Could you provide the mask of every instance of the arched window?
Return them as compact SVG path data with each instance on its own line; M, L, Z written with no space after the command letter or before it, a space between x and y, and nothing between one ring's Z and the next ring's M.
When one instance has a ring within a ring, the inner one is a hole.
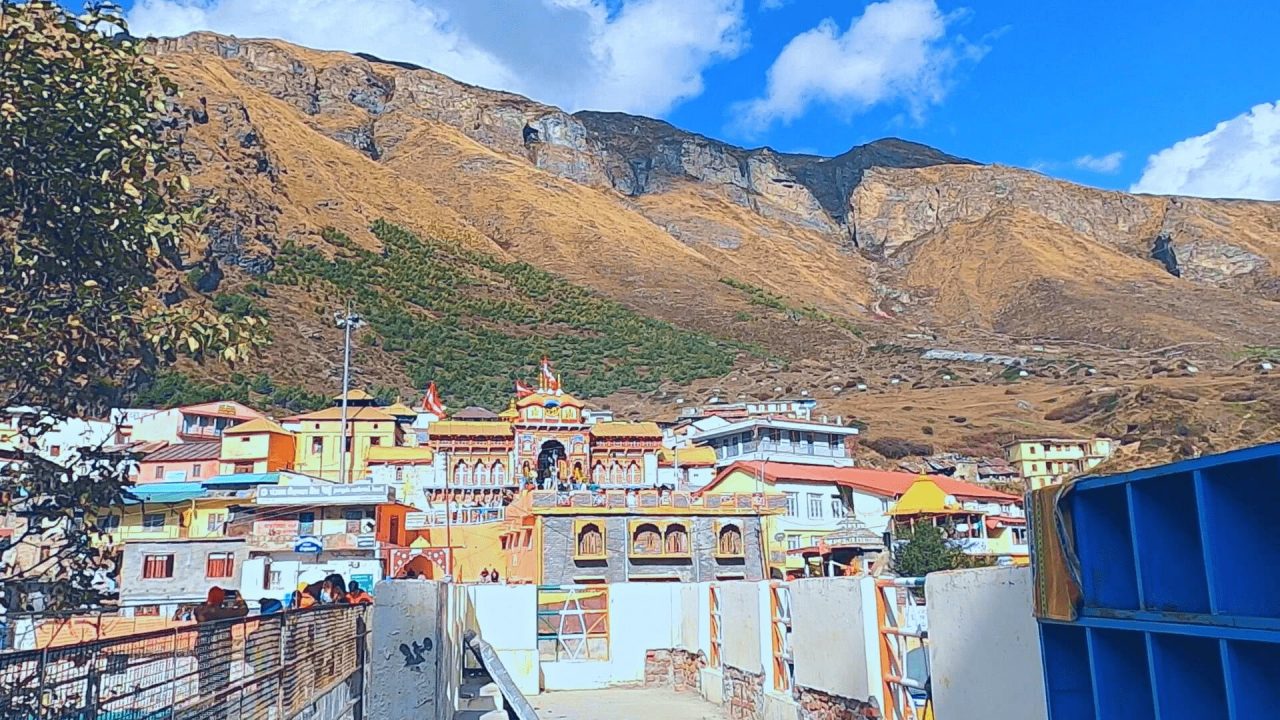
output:
M720 529L718 540L718 554L725 556L740 556L744 554L743 538L741 531L737 526L731 525L726 525Z
M667 527L664 540L664 553L669 554L689 554L688 532L683 525L673 523Z
M621 465L615 461L612 466L610 475L611 475L610 481L614 484L621 485L625 483L624 471Z
M606 475L604 467L601 462L597 461L593 466L592 471L592 481L598 485L606 483L608 481Z
M586 523L580 529L577 536L577 555L581 557L596 557L605 555L604 536L599 526L595 523Z
M632 540L632 555L654 555L663 553L663 541L661 533L656 525L649 523L645 523L636 527Z
M500 461L494 461L491 471L491 476L493 484L498 485L505 485L507 481L507 477L505 467Z
M489 470L485 465L478 461L477 461L474 472L474 480L476 485L487 485L489 482Z
M464 461L459 461L455 467L454 476L454 481L455 485L463 486L471 484L471 467Z
M640 484L640 470L638 465L636 462L632 461L627 469L627 484L634 486Z

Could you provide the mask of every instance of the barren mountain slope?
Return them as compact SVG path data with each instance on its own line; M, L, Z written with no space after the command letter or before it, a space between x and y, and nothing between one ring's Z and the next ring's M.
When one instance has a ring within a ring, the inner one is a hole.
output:
M1270 377L1254 377L1260 359L1280 354L1280 204L1139 196L1089 189L1013 168L985 166L901 140L877 141L831 159L738 148L654 120L612 113L569 113L513 95L469 86L428 70L268 40L241 40L202 33L157 43L161 68L182 87L186 121L183 152L196 189L212 205L211 223L193 250L201 293L247 295L274 319L274 343L260 364L274 379L326 393L334 383L339 336L329 315L347 295L383 311L362 334L357 381L410 393L426 377L451 377L454 402L492 397L542 351L564 355L571 378L604 394L622 387L641 389L608 397L619 409L663 415L685 402L810 392L837 413L864 419L870 432L914 433L960 444L974 439L938 430L953 412L931 406L919 428L900 395L963 408L968 434L1115 429L1128 410L1140 414L1143 383L1257 383L1257 402L1273 408ZM991 398L1089 393L1112 386L1139 388L1067 425L1047 418L1052 402L1009 411ZM938 348L1021 357L1024 376L982 361L929 359L924 352ZM1218 420L1195 423L1199 446L1241 440ZM1218 418L1231 403L1210 392L1195 400L1196 417ZM661 335L673 350L669 364L646 337ZM383 219L421 238L405 241L397 228L370 229ZM415 334L442 344L413 348Z

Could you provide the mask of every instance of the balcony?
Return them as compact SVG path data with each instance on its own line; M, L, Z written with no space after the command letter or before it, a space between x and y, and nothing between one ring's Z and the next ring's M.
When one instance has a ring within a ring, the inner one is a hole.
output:
M407 513L405 517L405 530L419 530L435 527L475 525L479 525L503 522L506 518L506 507L473 507L448 510L442 508L427 511Z
M845 447L819 443L792 442L788 440L754 440L745 443L724 445L716 447L717 457L723 461L772 461L823 462L823 464L841 464L833 461L843 461L852 465L852 461Z

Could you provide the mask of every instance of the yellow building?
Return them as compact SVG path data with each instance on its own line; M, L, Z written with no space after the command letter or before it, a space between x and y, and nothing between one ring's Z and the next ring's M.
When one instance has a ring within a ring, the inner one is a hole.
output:
M993 514L973 503L966 503L948 492L928 476L920 476L889 510L895 536L914 525L926 523L942 528L949 539L967 554L981 556L1009 556L1016 562L1025 562L1028 555L1025 531L1025 517Z
M295 435L269 419L259 418L225 430L222 437L219 460L220 474L263 473L292 469L295 461L296 441Z
M340 480L342 407L332 407L291 418L287 421L295 425L296 445L294 471L332 481ZM403 444L404 430L396 417L379 408L368 406L349 406L347 410L346 461L348 469L347 480L352 481L365 476L369 448L379 446L390 447ZM350 398L358 391L352 391Z
M1036 489L1059 482L1066 477L1082 474L1092 469L1110 457L1113 451L1113 441L1107 438L1077 439L1048 438L1018 440L1004 445L1006 458L1027 482L1030 489Z
M153 483L137 486L131 490L140 502L133 502L112 510L98 518L98 523L108 534L108 542L113 545L131 541L154 541L221 538L226 536L226 526L231 506L244 501L233 498L209 497L209 492L198 483Z

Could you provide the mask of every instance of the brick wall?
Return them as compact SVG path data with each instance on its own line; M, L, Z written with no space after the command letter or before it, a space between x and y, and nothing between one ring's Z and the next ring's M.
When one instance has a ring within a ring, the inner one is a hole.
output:
M748 672L725 664L723 671L725 705L731 720L754 720L762 715L764 679L763 674Z
M881 717L872 704L803 687L799 687L800 720L864 720Z
M645 686L670 686L672 682L672 651L666 650L650 650L646 652L644 682Z
M706 664L704 655L700 652L696 654L682 649L671 650L672 686L678 692L684 692L699 693L701 689L701 670Z

